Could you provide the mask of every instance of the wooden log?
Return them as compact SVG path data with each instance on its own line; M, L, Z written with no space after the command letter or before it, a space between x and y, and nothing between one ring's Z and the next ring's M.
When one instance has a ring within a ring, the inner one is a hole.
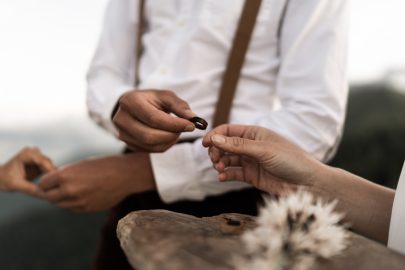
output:
M245 230L255 227L254 217L238 214L223 214L215 217L199 218L188 215L162 210L149 210L130 213L118 223L117 233L122 247L130 263L135 269L144 270L221 269L233 269L231 261L233 256L243 255L245 252L239 236ZM330 260L318 260L314 269L325 269L332 270L348 269L367 270L382 269L405 270L405 256L396 253L377 243L350 232L350 244L344 253Z

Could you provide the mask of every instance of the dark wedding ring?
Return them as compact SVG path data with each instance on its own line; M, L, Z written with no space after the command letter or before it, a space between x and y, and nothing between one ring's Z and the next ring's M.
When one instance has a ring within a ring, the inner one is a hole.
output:
M202 118L198 117L192 117L194 118L190 118L189 121L193 123L197 129L204 130L206 129L208 125L207 121Z

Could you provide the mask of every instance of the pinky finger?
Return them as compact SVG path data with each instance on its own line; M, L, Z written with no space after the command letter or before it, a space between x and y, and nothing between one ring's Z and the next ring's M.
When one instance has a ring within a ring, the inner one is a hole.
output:
M229 167L241 167L241 160L240 156L236 155L225 155L220 158L219 162L218 162L214 164L214 168L220 173L222 172Z
M241 166L242 162L241 161L241 157L238 155L234 155L228 154L230 155L224 155L221 157L219 162L223 164L225 168L228 167L237 167Z
M215 163L219 162L220 159L223 154L223 151L222 151L218 148L214 146L209 148L209 154L212 162Z

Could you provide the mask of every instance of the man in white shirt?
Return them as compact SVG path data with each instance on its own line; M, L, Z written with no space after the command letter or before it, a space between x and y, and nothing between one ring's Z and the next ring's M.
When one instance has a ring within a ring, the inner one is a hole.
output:
M143 52L140 61L140 84L134 91L135 58L138 17L138 0L111 0L106 12L104 27L98 48L88 74L88 107L92 118L99 124L126 142L132 149L145 151L126 155L78 162L44 178L40 186L48 192L48 199L63 207L80 211L91 211L109 208L131 194L154 190L159 193L142 206L146 208L169 207L159 200L177 206L172 209L197 215L207 215L227 211L251 213L255 210L258 194L251 190L234 193L247 187L244 183L219 183L206 151L201 144L203 131L192 131L191 123L183 119L196 115L208 120L212 119L225 66L244 1L240 0L156 0L146 1L145 14L147 26L142 38ZM347 93L346 64L348 5L346 0L263 0L241 74L230 117L230 123L254 124L273 129L296 143L319 160L329 160L341 136L345 113ZM129 209L117 211L113 223L130 209L139 209L139 199L136 208L133 201L125 201ZM114 258L111 244L106 240L100 252ZM121 270L119 262L100 262L97 269L108 268L110 264ZM176 113L180 118L162 119L162 111ZM192 202L208 198L211 204ZM194 141L175 144L179 136L181 141ZM110 241L116 241L111 230ZM126 260L122 255L117 255L119 260ZM119 104L116 114L114 107ZM187 200L184 204L176 203Z

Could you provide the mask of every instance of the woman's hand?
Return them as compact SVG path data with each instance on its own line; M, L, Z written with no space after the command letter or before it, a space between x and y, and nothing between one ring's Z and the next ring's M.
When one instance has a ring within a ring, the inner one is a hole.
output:
M306 187L312 189L316 177L320 177L326 166L316 160L300 148L281 136L267 129L255 126L229 125L222 125L212 130L204 137L203 144L205 147L209 147L209 154L215 168L219 173L218 179L222 181L237 180L247 182L264 191L279 194L299 186Z
M0 168L0 191L19 191L33 196L37 196L40 190L37 185L31 182L33 180L41 174L53 171L55 167L50 159L42 154L37 148L25 148Z

